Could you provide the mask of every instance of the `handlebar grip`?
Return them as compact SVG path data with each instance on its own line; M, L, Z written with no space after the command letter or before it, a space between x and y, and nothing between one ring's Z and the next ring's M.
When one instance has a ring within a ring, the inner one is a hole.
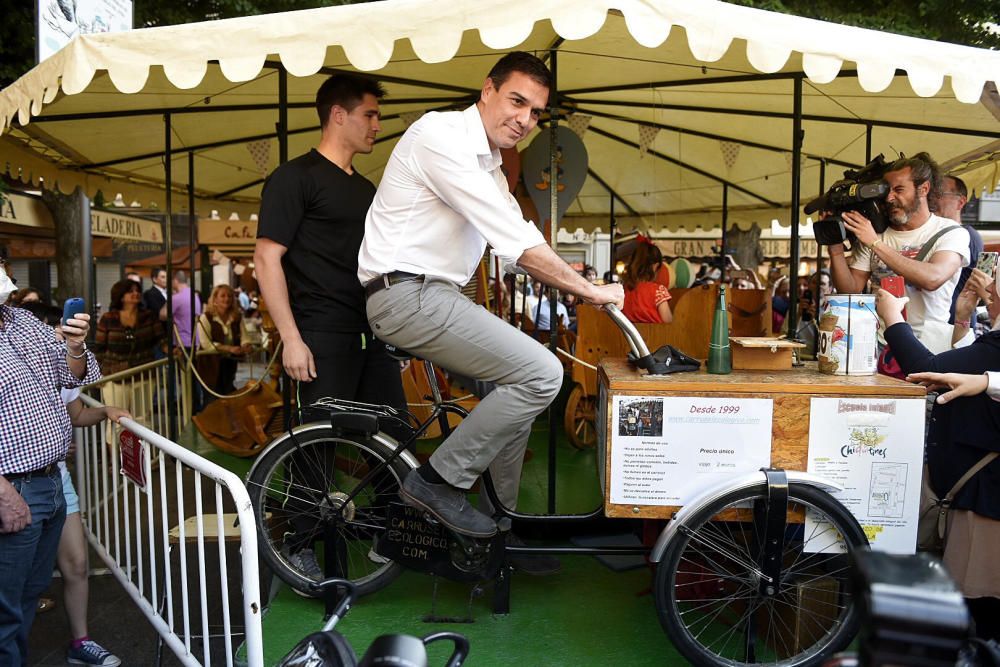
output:
M629 343L633 354L638 360L650 356L648 348L644 340L632 322L628 320L619 308L613 304L608 303L600 306L611 318L622 331Z

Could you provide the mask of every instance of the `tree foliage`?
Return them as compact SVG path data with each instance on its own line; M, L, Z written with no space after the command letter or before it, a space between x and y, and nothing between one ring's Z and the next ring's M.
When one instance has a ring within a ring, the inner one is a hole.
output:
M874 2L867 0L727 0L736 4L876 30L978 47L995 49L1000 47L1000 31L995 24L1000 21L1000 0L882 0Z

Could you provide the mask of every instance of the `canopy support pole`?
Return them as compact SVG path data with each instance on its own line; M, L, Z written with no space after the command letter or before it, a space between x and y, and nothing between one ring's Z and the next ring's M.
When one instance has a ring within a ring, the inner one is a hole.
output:
M869 122L866 126L866 134L865 161L867 165L872 159L872 139L873 125Z
M615 241L614 240L617 228L615 213L615 197L614 193L610 191L609 216L609 272L613 274L616 268Z
M283 164L288 161L288 91L287 70L280 62L277 66L278 76L278 119L276 128L278 141L279 164ZM291 385L292 381L282 365L281 381L283 413L283 422L286 428L290 428L292 413L291 404L292 392ZM300 415L302 406L296 404L296 408Z
M288 159L288 87L287 72L283 65L278 68L278 83L279 93L277 134L279 146L279 164L284 164Z
M171 286L173 278L172 239L172 141L171 115L168 111L164 116L164 152L165 210L166 214L164 236L166 268L168 284L166 291L167 331L167 400L168 410L167 427L169 440L176 441L177 435L177 414L173 407L177 405L176 386L176 359L174 353L173 291Z
M820 272L823 267L822 252L822 247L817 241L816 246L816 282L813 295L814 307L814 321L817 331L813 341L813 357L818 356L819 339L818 330L821 299L821 291L820 286L821 280L821 276ZM819 190L820 194L825 193L825 181L826 161L821 159L819 174ZM812 227L815 231L815 220Z
M727 247L728 200L728 184L723 183L722 210L721 233L720 262L720 268L723 283L725 279Z
M190 301L189 305L192 316L192 347L195 347L195 333L197 329L194 324L195 304L194 260L195 248L195 233L193 212L194 196L193 183L194 185L194 153L189 151L188 154L188 218L189 266L189 277L190 287L189 291ZM204 288L204 276L202 276L202 285Z
M791 198L790 203L791 227L790 249L789 306L787 317L788 329L788 338L795 338L797 330L798 287L797 286L800 255L799 250L800 232L799 227L800 221L801 153L803 136L802 125L802 96L803 80L801 75L794 78L792 162Z
M558 140L559 100L557 72L558 49L554 48L549 51L549 67L552 77L552 88L550 92L549 157L549 167L550 243L554 251L557 247L558 211L558 152ZM548 443L548 514L556 514L556 415L551 403L548 409L549 438ZM550 349L557 356L558 341L557 290L553 287L549 287L549 309Z

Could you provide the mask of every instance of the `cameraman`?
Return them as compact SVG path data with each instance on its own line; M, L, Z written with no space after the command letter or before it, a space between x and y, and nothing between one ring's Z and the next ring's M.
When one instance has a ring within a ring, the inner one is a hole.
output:
M845 257L843 244L830 245L829 250L833 280L837 291L843 293L863 293L870 278L877 287L882 278L894 275L904 277L906 294L909 298L907 319L919 341L936 354L951 348L952 328L949 323L952 297L960 277L961 268L969 264L969 236L967 231L953 221L931 214L928 203L929 194L939 188L938 167L925 152L912 157L899 159L890 166L883 177L889 189L886 199L890 227L881 235L877 234L868 218L855 211L845 211L842 215L845 226L857 239L849 266ZM933 244L923 261L915 259L925 244L933 240Z

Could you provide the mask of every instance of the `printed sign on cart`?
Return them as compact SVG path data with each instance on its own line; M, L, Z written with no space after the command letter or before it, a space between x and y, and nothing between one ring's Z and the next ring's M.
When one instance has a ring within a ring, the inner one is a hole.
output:
M845 489L831 494L850 510L865 531L873 549L896 554L913 554L915 550L923 456L925 400L915 399L811 398L811 406L807 471L841 485ZM814 552L843 550L843 544L830 526L807 513L806 521L807 551Z
M610 502L617 504L660 505L682 505L707 487L731 477L760 469L770 463L773 403L771 399L743 399L704 397L615 396L613 400Z

